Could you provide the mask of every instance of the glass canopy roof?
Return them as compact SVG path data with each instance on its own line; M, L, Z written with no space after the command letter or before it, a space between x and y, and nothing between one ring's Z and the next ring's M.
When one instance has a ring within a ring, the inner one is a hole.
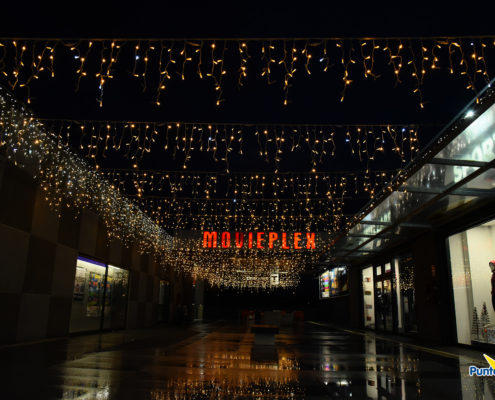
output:
M393 191L381 197L379 203L370 211L360 213L365 216L350 228L335 244L328 254L329 258L340 262L357 263L421 231L429 229L436 223L462 208L473 205L482 198L495 198L495 94L489 87L485 89L486 96L467 113L468 106L452 123L439 133L434 141L421 154L421 162L413 161L406 170L411 171L410 176Z

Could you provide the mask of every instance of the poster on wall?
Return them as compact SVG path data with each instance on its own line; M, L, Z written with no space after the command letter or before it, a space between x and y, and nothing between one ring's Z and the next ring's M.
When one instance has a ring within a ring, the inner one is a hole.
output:
M106 290L105 297L105 315L107 315L110 313L111 309L113 293L114 283L114 278L111 276L107 276Z
M320 298L329 298L330 296L330 281L329 277L330 277L329 271L326 271L320 275Z
M346 266L339 266L325 272L320 275L320 298L328 298L342 295L348 293L348 275Z
M82 267L76 267L76 272L74 285L73 298L74 301L81 302L84 300L84 295L86 279L86 269Z
M370 328L375 329L375 321L374 298L374 289L373 266L366 267L362 271L362 280L363 298L364 314L363 312L364 320L364 326Z
M104 275L93 272L89 272L88 292L87 307L86 312L86 316L100 316L100 302L103 286L103 281Z
M347 267L335 267L330 272L330 297L342 295L348 293L348 280Z

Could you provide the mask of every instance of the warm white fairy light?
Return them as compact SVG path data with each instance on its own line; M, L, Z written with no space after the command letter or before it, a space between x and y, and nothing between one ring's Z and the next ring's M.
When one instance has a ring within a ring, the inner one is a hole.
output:
M27 91L27 102L30 103L30 84L35 80L54 77L62 67L56 60L67 57L74 60L73 66L67 63L65 68L74 70L76 89L84 81L91 82L97 90L99 106L103 106L103 91L107 82L121 78L124 71L140 81L143 91L149 90L154 95L152 102L158 106L162 104L161 97L172 79L186 80L195 77L211 81L215 93L214 100L218 107L224 101L223 92L228 83L241 87L248 83L248 74L261 77L269 84L278 84L283 94L282 104L286 106L290 103L289 89L293 86L295 76L302 74L310 75L318 70L327 73L334 71L341 80L340 100L344 101L347 91L359 83L358 76L374 80L385 75L392 76L396 84L409 83L412 94L418 98L419 108L424 108L422 89L425 78L442 73L462 79L464 88L476 92L478 83L488 82L489 76L487 61L493 53L495 41L493 35L482 37L383 37L351 38L336 37L310 38L283 38L179 39L84 39L0 38L0 76L4 76L12 89L22 88Z
M402 165L419 152L418 126L411 124L353 124L349 125L329 124L297 124L275 123L267 125L253 122L245 123L219 123L197 122L74 120L42 119L49 132L57 141L68 145L77 143L80 153L97 165L103 162L106 157L114 153L123 155L132 165L139 165L145 157L161 153L174 159L180 159L182 170L187 170L193 159L200 153L209 153L214 161L223 163L228 173L230 161L234 154L238 157L244 156L243 148L245 141L250 138L255 138L258 146L256 156L274 164L276 173L280 172L280 163L289 156L304 153L308 154L309 164L305 167L314 174L323 163L345 152L349 153L349 158L369 168L375 162L392 156L397 165Z
M44 124L38 120L6 90L0 87L0 145L4 150L8 159L16 165L30 171L40 184L46 200L51 208L60 214L64 207L70 207L80 211L86 209L94 211L100 218L107 228L109 237L119 238L125 245L136 244L141 252L153 253L162 264L206 280L213 285L238 288L259 289L267 289L274 288L269 277L276 272L280 277L276 287L285 288L297 285L299 272L303 269L308 259L308 254L290 252L286 254L268 253L244 254L239 251L231 251L227 254L200 248L200 240L185 240L179 236L174 239L169 235L134 203L125 196L97 170L88 165L66 146L56 142L45 130Z
M189 231L185 232L176 232L173 241L173 251L168 252L164 260L167 265L174 269L180 269L189 274L206 280L213 286L253 290L270 290L297 286L300 274L308 265L316 261L318 254L316 250L296 250L292 248L287 250L269 249L219 248L203 248L201 236ZM273 283L270 279L273 274L277 275L277 283Z
M4 147L7 158L15 164L30 171L38 181L44 193L45 198L51 208L60 214L63 207L69 207L80 211L87 209L95 212L106 226L109 237L119 238L126 246L135 243L141 252L153 253L157 256L163 256L171 246L171 237L157 224L104 178L101 173L89 166L67 147L59 145L46 133L44 125L38 120L6 90L0 86L0 147Z

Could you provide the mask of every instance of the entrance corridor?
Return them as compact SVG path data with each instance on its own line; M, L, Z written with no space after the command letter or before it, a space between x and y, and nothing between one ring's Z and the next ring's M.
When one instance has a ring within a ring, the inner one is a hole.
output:
M495 399L495 383L492 377L470 377L468 371L470 364L487 367L480 353L442 350L423 347L369 334L339 331L317 324L308 323L292 327L281 327L274 345L256 344L248 325L218 322L191 325L186 327L169 326L140 331L126 331L74 337L64 340L1 348L1 399L286 399Z

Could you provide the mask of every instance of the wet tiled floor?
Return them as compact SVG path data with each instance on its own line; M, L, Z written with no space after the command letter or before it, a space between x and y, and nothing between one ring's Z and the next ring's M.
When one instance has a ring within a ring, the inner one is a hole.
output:
M246 325L223 323L195 324L188 328L167 327L152 331L148 336L142 333L132 338L126 337L130 333L84 336L60 342L0 349L0 357L2 361L0 398L5 399L209 399L469 399L495 399L495 377L469 377L468 368L473 362L471 358L377 338L372 335L359 335L310 324L281 328L274 346L254 344L254 336ZM479 359L477 365L486 367Z

